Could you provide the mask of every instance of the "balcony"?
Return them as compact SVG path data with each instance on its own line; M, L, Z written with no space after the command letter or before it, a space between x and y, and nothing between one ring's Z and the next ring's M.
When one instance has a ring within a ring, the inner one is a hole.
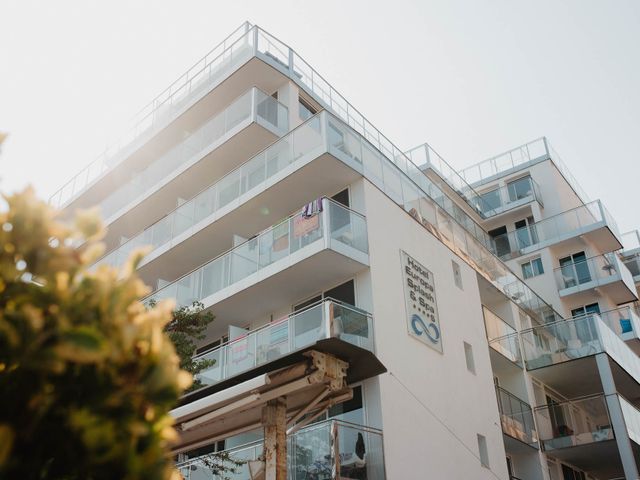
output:
M290 304L310 292L317 291L333 281L350 277L368 266L368 250L366 221L364 217L333 201L322 199L323 211L309 218L305 218L299 213L295 214L151 294L146 301L174 298L179 306L191 305L195 301L201 301L207 309L215 305L215 315L230 323L246 321L247 318L258 318L266 311L274 311L282 305Z
M76 206L86 206L97 203L107 224L111 224L126 213L130 216L128 224L148 224L148 217L155 218L174 206L177 198L188 198L203 187L204 179L218 176L285 133L288 127L288 117L284 106L254 87L237 99L223 111L215 115L177 144L157 157L137 173L128 172L121 178L111 178L118 183L113 185L106 181L76 202ZM146 207L136 209L144 201ZM115 232L121 235L129 232Z
M602 393L560 402L553 402L534 409L541 442L546 453L588 472L595 478L625 479L612 425L609 404L619 402L627 432L631 442L636 462L640 461L640 412L621 395L604 396Z
M637 300L636 290L632 275L615 253L611 253L593 257L584 260L568 263L554 270L554 274L559 291L560 297L566 297L597 288L602 293L611 297L616 304L621 304Z
M605 395L600 394L572 400L552 403L534 408L541 443L546 453L571 464L601 478L612 478L622 473L622 467L618 453Z
M640 251L634 253L627 257L625 250L623 261L624 264L631 274L635 283L637 284L640 283Z
M615 383L619 391L629 398L636 398L640 393L640 359L632 349L596 314L592 314L542 325L534 328L522 331L521 336L525 365L528 371L548 386L568 397L580 397L602 391L599 372L595 360L595 354L606 353L609 357Z
M171 279L206 261L213 252L220 252L232 242L232 233L247 238L254 234L256 228L264 228L290 214L292 205L301 205L327 191L337 191L359 178L360 174L328 154L330 147L327 140L327 118L324 113L310 119L217 181L98 261L114 266L122 265L134 249L147 245L153 247L140 266L140 274L147 283L154 283L162 275Z
M640 318L636 312L635 307L629 306L624 306L616 309L600 313L599 316L606 325L619 337L627 343L636 353L640 354Z
M621 239L616 223L600 201L595 201L541 220L535 224L495 237L495 243L498 255L504 260L509 260L554 245L558 245L578 237L582 237L595 245L600 252L612 252L622 247Z
M522 354L520 348L519 338L516 330L501 318L485 307L483 307L483 312L488 342L491 349L490 353L492 364L495 368L508 368L514 365L521 369L523 368Z
M533 417L531 406L503 388L496 386L496 393L497 397L502 429L505 439L505 445L507 452L512 453L523 452L524 444L529 447L538 448L538 437Z
M540 440L545 451L549 451L569 447L613 440L614 436L605 396L601 394L575 400L541 406L535 408L536 419L540 435Z
M342 479L355 478L373 480L385 480L385 471L382 430L335 420L328 420L304 428L288 436L287 441L287 459L288 479L293 480L324 479L332 478L332 471L335 467ZM258 459L262 455L263 443L259 441L244 446L195 458L177 465L185 480L222 480L226 478L233 480L245 480L249 478L248 462ZM235 472L226 472L222 475L215 475L210 466L212 464L230 465L229 458L240 463Z
M199 373L196 377L201 383L203 387L215 384L249 371L274 363L278 368L282 367L283 358L293 353L315 345L327 339L338 339L365 350L373 352L373 327L371 315L361 309L332 300L325 300L309 307L250 332L243 336L197 356L195 360L209 360L213 365ZM314 349L323 350L324 346Z
M528 167L545 160L551 160L570 186L585 204L589 201L588 197L566 165L552 147L546 138L543 137L510 150L506 152L468 167L459 172L461 177L469 184L476 188L497 179Z

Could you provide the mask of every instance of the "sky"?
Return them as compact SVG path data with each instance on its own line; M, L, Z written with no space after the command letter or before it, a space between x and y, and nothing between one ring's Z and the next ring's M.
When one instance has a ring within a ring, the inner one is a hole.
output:
M402 150L428 141L455 168L462 168L545 135L591 198L601 198L623 231L640 228L638 184L640 179L640 0L422 0L224 1L58 0L54 1L0 0L0 131L9 132L0 157L0 191L11 192L32 183L41 197L47 198L116 139L134 114L245 20L257 24L292 47Z

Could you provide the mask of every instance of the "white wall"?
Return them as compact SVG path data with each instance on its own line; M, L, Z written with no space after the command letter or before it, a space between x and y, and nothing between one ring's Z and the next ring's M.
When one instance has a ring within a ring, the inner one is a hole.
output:
M507 478L505 456L477 283L475 272L375 187L365 181L364 189L369 241L376 354L390 372L379 377L382 425L384 429L387 478L417 479L430 478ZM444 350L442 354L409 336L407 328L400 258L401 248L433 273ZM492 473L479 464L477 437L478 432L487 438ZM463 340L473 346L476 374L470 373L466 368ZM460 264L464 290L455 287L451 259Z

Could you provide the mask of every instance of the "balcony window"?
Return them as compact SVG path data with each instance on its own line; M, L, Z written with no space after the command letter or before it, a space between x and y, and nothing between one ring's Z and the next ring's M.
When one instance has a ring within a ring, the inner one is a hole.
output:
M577 317L592 314L599 314L601 313L598 302L593 304L585 305L575 309L570 310L573 318Z
M507 254L511 251L509 239L507 232L506 225L492 230L491 229L488 233L494 240L497 255L502 256Z
M300 118L303 122L307 120L316 113L316 110L308 103L301 98L299 98L299 116Z
M533 195L533 187L531 179L529 176L527 176L511 182L507 184L507 187L510 201L512 202L526 198Z
M496 189L479 194L483 201L482 206L486 211L490 211L498 209L501 205L500 191L497 187Z
M537 257L521 265L523 276L526 279L534 277L543 274L544 270L541 258Z
M575 470L567 465L562 463L563 480L586 480L585 474L581 471Z
M515 228L516 236L518 243L520 249L526 248L539 242L538 237L534 219L531 215L525 219L515 222Z
M592 280L591 275L586 258L585 252L578 252L578 253L559 259L559 261L561 268L561 273L564 284L564 288L568 288L583 284Z

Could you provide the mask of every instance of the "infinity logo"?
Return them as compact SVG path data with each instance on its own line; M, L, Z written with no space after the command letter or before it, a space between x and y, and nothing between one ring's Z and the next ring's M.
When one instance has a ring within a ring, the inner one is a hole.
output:
M429 325L425 325L425 324L421 317L414 313L411 318L411 325L413 330L417 336L422 336L423 334L427 336L431 342L435 344L439 342L440 334L438 327L433 323L429 323Z

